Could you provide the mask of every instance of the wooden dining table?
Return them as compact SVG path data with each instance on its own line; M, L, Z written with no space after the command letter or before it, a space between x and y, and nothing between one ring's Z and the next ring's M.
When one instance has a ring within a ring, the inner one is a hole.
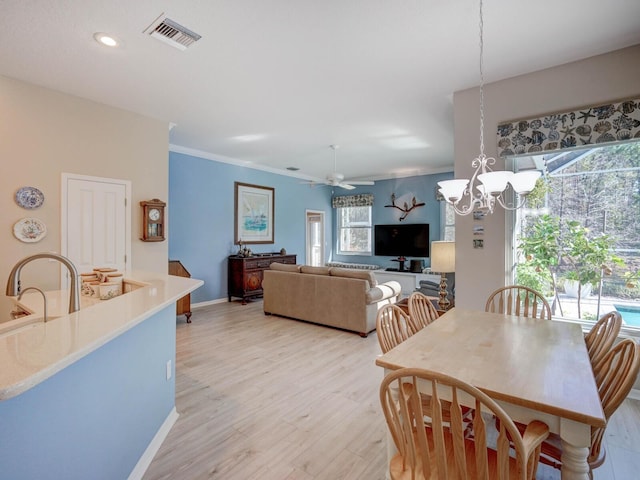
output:
M547 424L550 430L561 437L563 451L561 476L563 480L588 479L587 457L590 445L591 426L602 427L606 423L580 324L523 317L456 308L444 313L440 318L385 354L377 358L376 365L385 368L385 373L407 367L415 367L444 373L476 386L497 401L514 420L523 423L539 420Z

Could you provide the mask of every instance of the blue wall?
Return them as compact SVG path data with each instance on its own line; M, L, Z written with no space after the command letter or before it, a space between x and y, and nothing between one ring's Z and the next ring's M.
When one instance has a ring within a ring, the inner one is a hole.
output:
M192 277L204 280L204 286L192 293L191 299L193 303L206 302L227 297L227 257L239 249L234 243L234 185L236 181L275 188L275 244L248 245L256 253L278 251L283 247L291 254L297 254L298 263L305 264L305 210L325 211L326 260L375 264L385 267L398 267L389 257L359 256L339 256L331 253L335 250L335 220L331 206L331 196L364 193L374 193L373 224L388 224L399 223L400 210L383 207L391 202L391 194L395 193L398 202L410 201L414 195L417 201L427 203L424 207L414 209L402 223L430 223L430 241L440 240L440 204L435 198L437 181L454 178L452 173L419 176L379 181L373 186L362 186L350 191L322 186L311 187L301 183L299 179L170 151L169 160L169 258L175 260L180 260Z
M298 263L305 263L305 240L306 210L325 211L325 223L326 253L330 251L332 234L331 189L327 187L313 187L300 183L299 179L174 152L169 153L169 258L175 260L180 260L192 277L204 280L204 286L192 293L190 298L194 304L227 297L227 257L237 252L238 248L234 243L234 181L275 188L275 232L274 244L248 245L255 253L279 251L284 247L289 254L296 254Z
M171 380L166 380L166 361L175 358L175 305L170 305L132 329L26 392L0 403L0 478L13 480L52 479L82 480L89 479L126 479L175 405L175 374Z
M361 193L374 193L374 205L372 211L372 224L428 223L430 227L430 241L440 240L440 204L435 197L437 182L454 178L452 173L417 176L378 181L372 186L361 186L349 191L336 192L336 195L345 195ZM366 256L344 256L334 254L332 259L338 261L373 264L383 267L399 268L397 262L391 262L392 257ZM384 207L391 204L391 194L396 195L396 205L402 205L405 201L410 204L414 196L419 204L424 202L425 206L416 208L410 212L404 220L400 221L401 211L397 209ZM337 244L337 230L333 240L334 251ZM430 265L429 259L425 259L425 267ZM404 268L409 267L408 261Z

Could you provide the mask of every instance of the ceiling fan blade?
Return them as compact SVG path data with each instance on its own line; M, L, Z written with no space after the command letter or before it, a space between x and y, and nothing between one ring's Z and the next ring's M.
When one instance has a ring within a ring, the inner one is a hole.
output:
M340 183L336 186L349 190L352 190L356 188L355 186L348 184L344 183Z
M300 184L309 185L311 188L316 187L323 187L329 185L325 182L313 181L301 181Z
M373 181L353 181L349 180L348 183L352 185L373 185L376 183Z

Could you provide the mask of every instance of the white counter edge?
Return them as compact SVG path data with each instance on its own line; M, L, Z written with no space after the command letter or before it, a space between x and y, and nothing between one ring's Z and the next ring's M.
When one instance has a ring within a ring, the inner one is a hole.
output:
M16 396L30 389L124 333L185 295L200 287L204 282L200 280L148 272L132 272L126 276L149 285L132 292L119 296L83 310L53 319L45 323L25 320L16 330L4 333L0 339L0 400L6 400ZM45 338L38 352L41 356L52 355L52 359L44 365L34 366L26 365L10 353L19 347L30 348L29 336L37 330ZM65 326L70 324L77 330L82 324L84 337L65 354L52 353L56 346L51 339L59 340ZM34 325L28 329L23 328L29 324ZM50 334L48 343L47 330Z

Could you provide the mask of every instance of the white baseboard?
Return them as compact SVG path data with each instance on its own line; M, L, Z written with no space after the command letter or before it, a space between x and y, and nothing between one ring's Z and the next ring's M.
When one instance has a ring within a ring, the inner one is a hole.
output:
M228 298L221 298L219 299L191 304L191 310L204 307L216 304L228 302Z
M130 474L127 480L141 480L167 435L177 420L179 415L175 407L175 405L161 426Z

